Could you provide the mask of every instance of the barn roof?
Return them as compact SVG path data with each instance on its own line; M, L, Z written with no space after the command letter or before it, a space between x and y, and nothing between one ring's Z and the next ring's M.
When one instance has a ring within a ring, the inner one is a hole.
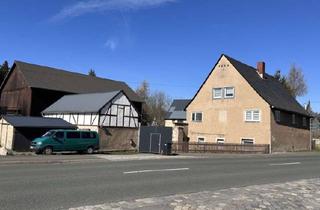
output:
M15 127L32 128L53 128L57 129L61 128L68 129L74 129L77 127L61 119L57 118L53 118L35 117L15 116L6 115L1 117L11 125Z
M186 113L185 109L186 107L190 101L190 99L174 99L167 113L166 118L168 120L186 120Z
M301 114L307 116L309 116L308 112L299 104L295 98L290 95L290 94L281 83L272 76L268 74L265 74L265 78L263 79L257 74L257 69L232 58L224 54L222 54L219 60L224 56L233 66L241 75L248 83L260 96L262 98L273 108ZM193 101L196 96L215 68L215 65L193 98L190 102L186 107Z
M13 66L19 69L23 74L25 78L27 83L30 87L37 88L60 91L64 92L73 93L87 93L108 92L112 91L123 90L129 98L130 100L138 102L143 102L141 98L124 82L91 76L50 67L33 64L28 63L20 61L15 61ZM3 86L5 82L1 85Z
M53 104L47 108L41 113L45 114L49 114L56 113L54 114L71 113L96 113L108 103L121 93L123 92L121 91L115 91L111 92L99 93L81 94L69 95L64 96Z

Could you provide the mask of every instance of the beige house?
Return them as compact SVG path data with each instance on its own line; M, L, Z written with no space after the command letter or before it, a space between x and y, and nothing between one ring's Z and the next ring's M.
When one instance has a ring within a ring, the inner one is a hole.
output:
M174 99L167 113L165 120L165 126L168 127L172 127L172 141L173 143L180 142L184 142L188 141L188 136L187 138L188 132L188 127L185 108L189 103L192 100L186 99Z
M310 132L309 124L310 116L305 110L275 78L265 73L265 66L264 62L259 62L256 69L225 55L221 55L218 61L186 108L187 113L188 131L188 136L191 142L225 143L242 144L269 144L272 152L279 151L298 151L310 149Z

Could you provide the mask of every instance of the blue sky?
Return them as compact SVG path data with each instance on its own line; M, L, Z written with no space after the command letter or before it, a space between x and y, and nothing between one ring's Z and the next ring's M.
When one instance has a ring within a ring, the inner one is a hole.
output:
M308 94L298 100L303 104L310 99L314 110L320 111L319 83L320 71L318 63L320 59L320 1L314 0L227 0L223 1L205 0L86 0L82 1L68 0L1 0L0 5L1 10L0 17L0 61L7 60L11 63L15 60L19 60L87 73L90 68L94 69L99 76L127 82L131 87L136 88L143 79L149 81L152 89L162 90L166 92L173 98L191 98L195 93L221 54L221 52L255 67L257 61L262 60L266 62L267 73L273 74L279 68L285 74L293 63L303 69L309 88Z

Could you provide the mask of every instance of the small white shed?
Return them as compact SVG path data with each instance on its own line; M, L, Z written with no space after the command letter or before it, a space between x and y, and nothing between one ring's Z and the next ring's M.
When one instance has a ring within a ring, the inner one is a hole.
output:
M100 149L105 150L124 150L133 149L132 144L137 144L138 134L138 130L140 125L139 120L139 115L136 109L130 101L123 91L114 91L111 92L83 94L67 95L63 97L42 112L43 116L53 118L60 118L76 126L81 129L90 129L98 132L100 137Z

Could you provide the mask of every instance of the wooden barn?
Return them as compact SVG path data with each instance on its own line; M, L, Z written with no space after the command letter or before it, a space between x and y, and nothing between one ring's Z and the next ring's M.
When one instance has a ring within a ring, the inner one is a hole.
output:
M124 91L113 91L113 92L81 94L77 94L64 96L56 102L43 111L42 113L44 117L55 118L60 118L76 126L81 129L89 129L98 132L100 137L100 150L110 151L111 150L134 150L138 140L138 133L140 124L139 121L139 115L134 105Z
M17 114L25 116L41 116L41 112L46 108L65 95L72 94L106 92L122 90L127 95L131 102L135 107L138 113L141 113L141 107L143 102L127 84L123 82L100 78L53 68L49 67L32 64L19 61L15 61L11 70L2 84L0 88L1 92L0 109L3 113Z

